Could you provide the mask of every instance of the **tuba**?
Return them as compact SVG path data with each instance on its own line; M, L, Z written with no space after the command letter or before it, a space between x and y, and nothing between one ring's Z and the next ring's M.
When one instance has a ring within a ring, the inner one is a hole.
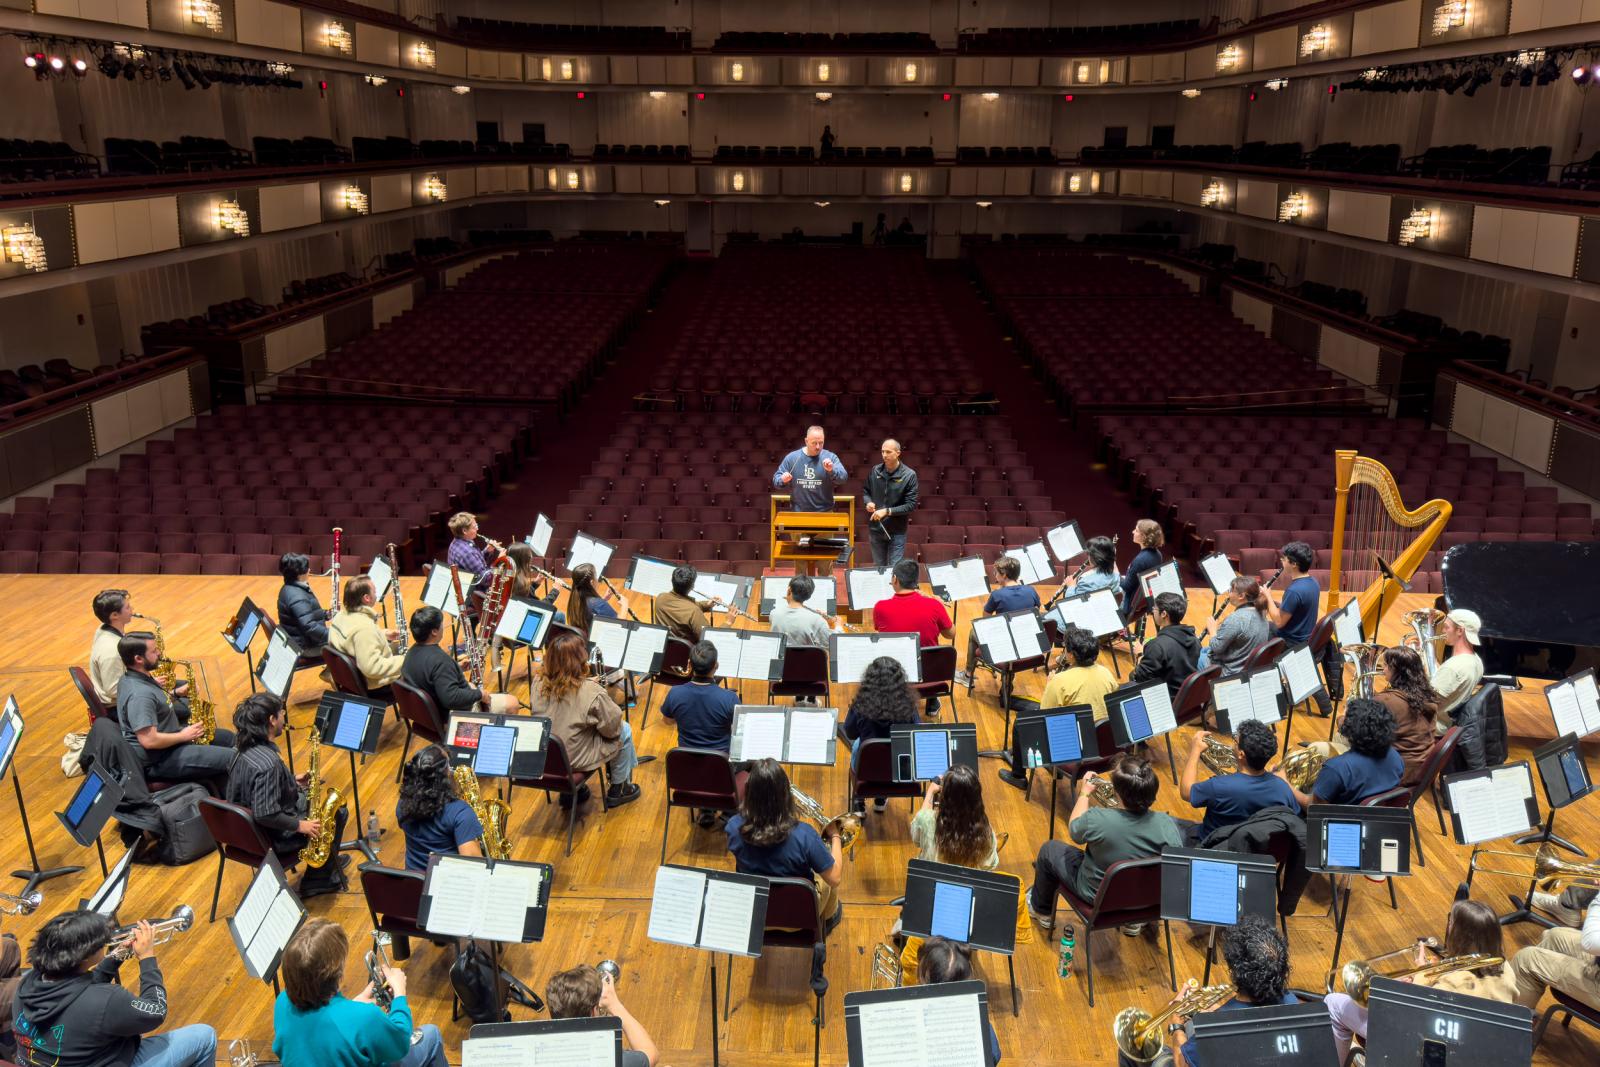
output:
M1555 883L1564 882L1573 885L1600 888L1600 863L1574 863L1561 860L1556 845L1546 842L1533 855L1509 850L1482 850L1474 852L1470 862L1471 871L1509 876L1536 881L1544 890L1553 890ZM1517 862L1498 867L1478 863L1481 856L1510 856Z
M1165 1046L1166 1021L1174 1016L1190 1016L1213 1009L1234 996L1234 985L1226 983L1201 987L1191 979L1179 998L1154 1016L1138 1007L1128 1007L1119 1012L1113 1022L1113 1036L1119 1052L1133 1062L1150 1063L1160 1055Z
M469 765L462 764L455 767L453 774L458 794L472 809L483 829L482 841L485 854L491 859L502 860L509 858L510 847L506 832L512 808L501 798L483 796L477 777Z
M1354 670L1355 678L1353 698L1375 699L1375 680L1383 673L1382 659L1387 650L1386 646L1370 643L1368 644L1354 644L1341 647L1341 652L1345 660Z
M804 818L815 824L820 834L826 837L829 829L837 823L840 835L841 849L851 849L861 829L861 818L852 812L828 818L818 801L791 784L790 791L795 807Z
M1310 793L1325 761L1325 757L1317 751L1308 748L1297 750L1285 757L1280 767L1289 783L1296 789L1303 793Z
M1502 957L1483 953L1443 958L1431 963L1387 973L1378 971L1373 965L1376 961L1392 956L1410 953L1414 949L1407 948L1368 959L1347 962L1338 972L1342 991L1364 1007L1368 1002L1371 978L1378 976L1397 980L1404 979L1434 978L1459 970L1473 970L1500 965L1505 962ZM1437 941L1429 939L1422 944L1429 949L1437 950ZM1330 971L1329 984L1331 989L1333 976Z
M399 632L398 647L403 652L408 648L408 632L407 621L404 613L399 571L395 543L387 543L386 553L392 576L393 589L394 623Z
M308 818L319 822L318 834L310 838L299 854L299 860L310 868L317 868L326 864L336 844L334 838L337 827L336 813L345 805L340 791L324 784L320 768L320 730L313 726L309 741L307 796L308 800Z
M1202 735L1204 747L1199 760L1215 775L1233 774L1239 769L1232 745L1211 734L1207 733Z
M1431 682L1438 664L1438 650L1443 641L1443 636L1435 631L1438 623L1445 615L1436 609L1410 611L1403 614L1402 620L1412 631L1402 639L1403 645L1417 649L1427 675Z

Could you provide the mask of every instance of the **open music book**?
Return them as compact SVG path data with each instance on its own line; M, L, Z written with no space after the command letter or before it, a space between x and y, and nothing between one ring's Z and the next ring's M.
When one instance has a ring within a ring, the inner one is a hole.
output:
M984 657L991 665L998 666L1043 655L1048 651L1049 645L1038 613L1028 608L1007 613L981 617L973 621L972 629L983 651Z
M657 868L647 932L649 940L751 957L759 955L761 929L764 924L768 894L763 877L668 865Z
M859 1046L851 1048L850 1067L984 1067L987 1063L987 1035L980 997L976 992L961 991L974 983L960 983L946 995L944 987L906 987L910 990L936 989L940 992L912 998L882 1000L858 1005Z
M850 569L846 575L851 608L860 611L867 611L883 600L890 599L894 595L890 567L863 567Z
M984 559L978 556L970 556L948 562L929 564L928 569L930 583L936 595L951 601L958 601L980 596L987 597L990 591Z
M475 1024L461 1047L461 1067L621 1067L623 1042L620 1020L612 1017Z
M1091 631L1096 637L1104 637L1122 630L1124 623L1117 606L1115 595L1111 589L1102 589L1091 592L1072 594L1065 597L1051 610L1056 616L1063 632L1069 624Z
M671 577L676 564L646 556L640 555L632 558L629 572L624 583L626 588L652 597L670 591L672 587Z
M1352 597L1338 612L1334 618L1334 631L1336 643L1342 648L1365 643L1363 623L1359 598Z
M1185 595L1176 561L1169 561L1158 568L1141 574L1139 579L1147 601L1153 601L1156 596L1164 592L1168 592Z
M460 605L456 595L450 567L447 563L435 561L428 569L422 594L423 603L451 616L460 616ZM471 579L468 575L463 581L463 591Z
M735 762L771 758L781 762L826 765L833 765L836 748L837 710L799 706L737 705L734 710L729 758Z
M295 667L300 655L299 650L293 645L284 629L280 627L274 630L263 655L257 666L257 676L264 690L285 700L292 681Z
M1199 563L1199 568L1215 595L1222 596L1229 592L1233 580L1237 575L1230 561L1223 553L1217 552L1202 558Z
M419 924L431 934L516 943L537 939L541 935L553 869L547 864L523 863L437 853L430 857Z
M577 567L586 563L593 566L597 575L603 575L611 557L615 550L615 546L579 530L574 536L565 565L569 574Z
M1075 519L1048 530L1045 535L1045 540L1057 561L1063 563L1086 552L1086 544L1082 536L1081 528Z
M1494 768L1448 776L1444 781L1449 796L1452 819L1458 829L1458 842L1470 845L1518 834L1535 827L1539 821L1538 806L1534 795L1531 772L1527 761L1519 761Z
M643 674L651 674L659 671L669 633L667 628L626 620L597 617L591 621L590 640L600 657L601 663L608 668Z
M1279 671L1273 667L1264 667L1243 675L1220 680L1213 685L1213 697L1219 717L1218 725L1222 732L1232 734L1241 722L1251 719L1270 725L1282 720L1284 684Z
M227 920L228 929L250 975L259 980L271 980L285 947L304 919L307 912L287 884L282 870L275 857L270 857L257 871L234 916Z
M1600 690L1597 686L1595 670L1590 668L1561 682L1548 686L1544 692L1552 714L1557 735L1571 733L1583 738L1600 728Z
M726 628L706 628L701 639L711 642L718 650L717 674L722 677L774 682L781 678L786 639L783 634Z
M1324 687L1311 651L1308 647L1302 647L1281 655L1277 665L1288 688L1290 704L1298 704L1311 697Z
M1005 554L1018 561L1021 570L1019 580L1024 586L1052 581L1055 577L1054 568L1045 546L1045 542L1040 540L1009 551Z
M830 635L829 658L830 671L834 682L853 683L859 682L867 666L875 659L886 656L899 662L910 682L920 682L920 639L917 633L835 633Z

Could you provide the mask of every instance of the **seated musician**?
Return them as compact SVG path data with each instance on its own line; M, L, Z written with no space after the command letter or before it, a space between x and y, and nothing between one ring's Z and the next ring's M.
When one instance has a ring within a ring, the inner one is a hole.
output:
M1308 543L1295 540L1280 548L1279 560L1284 574L1289 580L1279 599L1271 590L1264 590L1268 603L1268 616L1273 625L1273 636L1285 641L1285 651L1294 651L1309 644L1318 619L1322 592L1315 578L1309 575L1316 556ZM1318 689L1315 699L1319 714L1325 716L1332 714L1332 696L1342 695L1343 671L1333 643L1329 641L1322 652L1327 689Z
M1119 603L1128 607L1134 604L1140 591L1139 577L1147 572L1158 569L1162 564L1161 548L1164 544L1164 533L1160 524L1152 519L1141 519L1136 522L1132 532L1133 540L1139 549L1121 580Z
M1431 684L1440 701L1441 714L1435 725L1436 732L1443 734L1454 721L1454 711L1471 696L1481 681L1484 671L1483 664L1475 649L1480 642L1481 621L1475 611L1457 609L1448 613L1439 624L1439 633L1443 638L1449 656L1433 672ZM1432 648L1423 650L1428 655L1433 655Z
M563 743L571 770L585 773L606 765L610 783L604 802L608 810L637 800L642 790L631 778L637 762L630 725L624 719L622 710L596 679L590 677L588 645L577 633L565 631L554 634L546 646L539 677L530 694L529 704L533 714L550 717L552 737ZM578 798L588 796L586 786Z
M1095 724L1106 721L1105 697L1117 688L1118 683L1111 671L1098 662L1100 643L1091 631L1069 624L1063 634L1064 651L1056 660L1056 671L1050 675L1039 701L1039 709L1061 708L1087 704L1093 708ZM1021 789L1027 789L1027 777L1019 745L1014 742L1011 753L1011 766L997 772L1002 781Z
M469 685L458 662L441 647L444 616L439 609L425 604L411 614L409 626L413 642L404 655L401 676L406 683L431 695L441 715L447 718L451 712L467 712L480 705L497 714L515 713L520 706L517 697Z
M117 927L111 919L88 909L60 913L46 922L33 939L27 955L31 969L24 974L16 990L13 1025L22 1067L212 1067L216 1051L216 1030L205 1024L186 1025L162 1034L153 1033L166 1021L169 1000L154 946L155 933L148 922L139 922L129 948L138 961L139 981L137 993L117 982L123 959L105 951Z
M1349 750L1326 761L1314 781L1311 793L1304 793L1289 785L1303 808L1313 804L1355 804L1400 785L1405 763L1394 747L1395 721L1388 708L1376 700L1354 698L1349 701L1339 730L1350 746ZM1286 781L1283 770L1275 772Z
M1438 718L1439 698L1430 684L1417 651L1407 646L1397 646L1384 651L1382 663L1387 688L1375 694L1375 698L1388 709L1395 723L1394 747L1405 762L1400 785L1416 785L1421 779L1425 765L1436 739L1435 722ZM1329 741L1314 741L1307 746L1320 751L1326 759L1350 750L1349 743L1340 737Z
M1268 807L1281 806L1300 812L1301 806L1293 789L1285 780L1269 772L1268 768L1278 750L1277 736L1271 727L1256 720L1242 720L1235 729L1232 748L1237 771L1201 780L1197 780L1207 733L1198 730L1193 736L1178 787L1180 796L1193 807L1205 809L1202 823L1185 825L1186 844L1195 848L1217 830L1249 820L1256 812Z
M1090 538L1085 547L1091 565L1072 585L1070 592L1074 594L1089 593L1104 589L1111 589L1120 604L1123 595L1121 581L1117 570L1115 548L1111 539L1103 536Z
M773 605L768 617L771 631L785 635L788 646L829 647L830 630L826 618L805 605L816 589L814 579L806 575L797 575L789 581L784 600Z
M1176 593L1164 592L1155 597L1152 607L1152 615L1158 631L1148 642L1134 642L1134 652L1140 658L1129 678L1131 685L1162 681L1166 682L1170 694L1175 697L1184 680L1198 669L1200 643L1193 627L1182 622L1188 608L1186 597Z
M1219 1011L1246 1009L1257 1006L1297 1004L1297 998L1286 989L1290 968L1287 942L1272 921L1250 913L1223 935L1223 954L1235 992L1232 998L1217 1007ZM1186 1019L1172 1046L1171 1061L1172 1067L1203 1067L1197 1046L1192 1040L1192 1028Z
M1592 896L1586 906L1580 928L1562 927L1543 930L1537 943L1520 949L1512 959L1511 970L1515 985L1514 1002L1535 1009L1546 989L1554 988L1600 1012L1600 896ZM1571 886L1568 893L1580 887Z
M126 669L118 651L118 645L135 615L129 591L122 589L107 589L97 593L92 602L93 612L100 623L93 637L89 665L89 673L92 687L102 703L108 706L116 706L119 684Z
M716 677L718 658L716 646L708 641L699 641L691 650L691 681L670 688L663 702L661 715L677 724L677 742L679 746L728 752L730 746L734 707L739 702L737 693L718 684Z
M971 949L968 945L938 936L928 938L922 947L916 970L916 983L930 985L968 981L973 979ZM997 1035L991 1023L986 1030L991 1064L998 1065L1003 1059Z
M596 587L597 575L593 564L584 563L573 569L571 576L571 589L568 599L565 624L585 634L589 634L591 620L596 617L617 618L617 611L605 597L600 594Z
M306 555L298 553L285 553L280 557L279 568L283 582L279 590L277 602L278 623L302 655L317 656L329 640L327 621L332 613L331 609L325 610L306 579L310 569L310 561Z
M162 660L153 637L133 633L119 640L118 650L126 671L119 687L117 713L124 738L142 761L147 781L200 781L225 776L234 759L234 734L218 727L210 744L200 743L203 724L189 722L189 702L177 697L169 699L160 682L151 675Z
M893 725L918 722L915 696L910 689L904 670L898 661L891 657L883 656L872 661L866 668L849 707L842 727L845 737L852 742L852 767L863 742L870 739L889 739ZM875 810L882 811L886 805L886 800L875 801ZM856 810L863 811L864 801L858 800Z
M15 991L20 983L21 948L14 934L8 932L0 936L0 1060L16 1064L19 1060L13 1027Z
M1212 664L1220 665L1224 679L1241 673L1249 659L1271 639L1271 624L1268 616L1269 604L1257 580L1246 575L1233 578L1227 597L1233 608L1225 619L1208 618L1204 628L1210 643L1201 650L1197 669L1203 669Z
M590 965L582 964L552 975L547 985L545 997L551 1019L563 1019L611 1016L619 1020L627 1044L632 1047L621 1052L621 1067L655 1067L659 1058L659 1053L648 1032L622 1003L611 976Z
M1455 901L1447 917L1442 948L1437 957L1425 950L1419 940L1411 966L1424 966L1441 958L1479 954L1503 957L1502 928L1494 911L1482 902L1465 899ZM1421 975L1413 979L1416 984L1506 1003L1513 1002L1517 986L1512 974L1504 965L1496 964L1489 967L1451 971L1435 976ZM1353 1038L1367 1039L1368 1009L1343 992L1330 992L1324 998L1331 1019L1339 1062L1345 1062Z
M479 548L476 543L479 533L477 520L472 513L458 512L446 522L452 538L446 557L446 563L475 578L487 569L488 565L500 553L491 547Z
M678 565L671 574L671 591L660 593L654 598L653 617L656 624L667 626L670 635L694 644L700 640L705 629L709 624L706 613L712 608L712 601L695 599L691 596L697 573L694 568L687 565Z
M894 591L893 596L874 605L872 611L873 625L876 632L916 632L919 636L919 644L925 647L937 645L940 638L954 639L953 623L943 603L938 598L921 593L919 587L920 567L914 559L903 559L892 567L891 585ZM939 713L940 701L936 696L925 700L924 714L934 718Z
M448 1067L440 1031L432 1024L423 1024L415 1036L405 972L398 966L384 967L380 974L394 997L386 1010L379 1007L370 981L353 999L338 992L350 952L344 927L325 918L311 918L289 939L280 964L284 987L274 1005L272 1050L284 1067Z
M1020 583L1021 565L1012 556L1002 556L993 566L1001 584L992 590L981 610L985 616L1020 610L1038 610L1042 603L1033 587ZM957 673L956 682L967 686L970 693L974 683L973 673L979 658L979 645L975 631L969 631L965 670Z
M351 658L369 690L379 690L401 677L406 657L393 651L391 644L399 635L398 630L381 630L375 604L375 590L371 579L363 575L346 580L343 591L343 609L329 624L329 646Z
M395 815L396 821L406 838L405 864L407 870L426 871L430 855L437 852L476 857L484 855L479 842L484 829L472 807L457 795L449 756L444 748L429 744L405 763Z
M818 900L824 935L830 934L842 919L842 905L837 895L844 869L838 823L829 824L826 842L814 826L798 818L787 774L776 760L766 758L752 762L738 813L725 823L729 851L734 855L737 872L771 877L820 878Z
M1079 778L1077 799L1068 820L1068 833L1074 845L1052 840L1043 843L1034 862L1035 874L1027 903L1032 920L1047 932L1053 929L1055 902L1059 885L1066 884L1076 895L1093 901L1107 868L1118 861L1159 855L1164 847L1182 845L1179 827L1171 816L1152 808L1159 791L1159 780L1148 759L1137 755L1124 755L1111 770L1110 781L1122 808L1090 806L1096 774L1089 772ZM1122 926L1124 934L1136 936L1143 931L1144 923Z
M305 786L307 775L292 776L279 754L276 741L285 732L287 713L281 699L261 691L241 700L234 712L237 756L229 772L226 800L250 809L255 822L277 853L296 853L323 829L315 813L309 811ZM332 833L333 846L324 865L304 871L297 892L302 900L343 890L347 880L342 871L350 857L340 854L336 844L342 839L348 811L340 806Z
M554 589L549 590L542 596L539 592L541 577L537 568L537 559L531 546L523 542L514 542L506 548L506 555L513 565L510 595L514 598L535 600L555 610ZM502 638L492 635L488 662L491 669L499 671L501 663ZM557 624L565 624L567 618L563 612L556 610L551 621ZM530 656L528 675L531 682L532 665Z

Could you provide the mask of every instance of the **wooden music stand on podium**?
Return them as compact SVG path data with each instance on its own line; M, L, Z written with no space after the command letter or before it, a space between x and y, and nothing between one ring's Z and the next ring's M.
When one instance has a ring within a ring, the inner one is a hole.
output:
M854 529L855 497L847 495L833 495L834 510L819 512L799 512L786 509L792 498L786 494L773 494L770 498L770 534L769 559L773 568L784 562L795 564L797 573L810 573L814 565L823 564L828 572L843 550L838 547L800 545L799 540L804 537L843 538L847 547L854 545Z

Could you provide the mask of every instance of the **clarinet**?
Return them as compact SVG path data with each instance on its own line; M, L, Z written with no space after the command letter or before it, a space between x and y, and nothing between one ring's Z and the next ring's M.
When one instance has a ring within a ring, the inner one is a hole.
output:
M600 579L608 592L615 597L616 601L627 613L631 621L642 622L632 608L630 603L617 592L609 579L602 575Z
M479 646L480 638L469 626L467 630L468 654L468 679L470 684L479 689L483 688L482 665L483 660ZM467 600L463 594L459 576L459 568L455 565L450 566L451 579L458 607L464 621Z
M400 651L405 652L408 646L408 631L404 612L395 543L388 543L386 552L392 574L393 596L393 607L395 618L395 624L399 632L398 644Z
M1086 557L1067 581L1057 591L1045 605L1043 610L1048 610L1067 595L1068 591L1075 585L1084 572L1091 564L1093 560ZM1113 535L1112 544L1114 565L1115 567L1115 552L1119 535Z
M340 602L339 585L342 533L342 528L335 526L332 530L334 540L330 571L331 583L330 608L336 608Z

